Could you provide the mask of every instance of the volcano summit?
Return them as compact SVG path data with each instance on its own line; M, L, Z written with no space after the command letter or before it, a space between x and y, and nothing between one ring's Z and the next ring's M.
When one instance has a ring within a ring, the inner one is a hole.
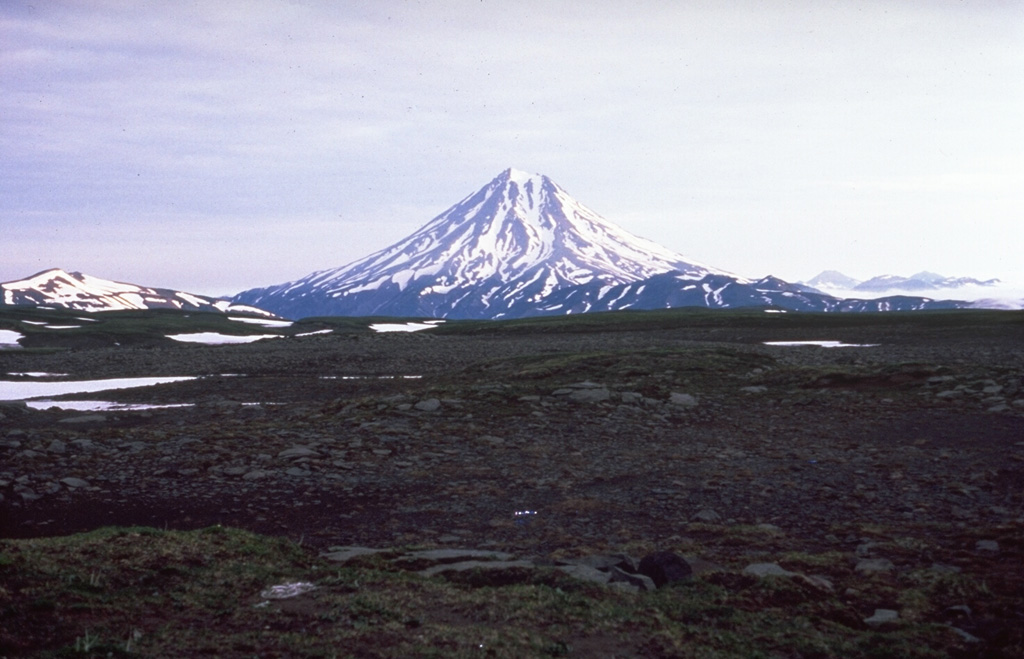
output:
M239 292L232 301L266 309L286 317L387 315L463 319L497 319L623 309L646 309L685 306L723 307L773 305L809 310L865 310L900 308L924 308L935 303L918 298L901 298L898 304L881 300L868 301L863 309L854 301L841 301L771 277L754 282L687 259L653 242L628 233L578 202L549 178L508 168L478 191L463 199L407 238L383 250L340 268L315 272L297 281Z

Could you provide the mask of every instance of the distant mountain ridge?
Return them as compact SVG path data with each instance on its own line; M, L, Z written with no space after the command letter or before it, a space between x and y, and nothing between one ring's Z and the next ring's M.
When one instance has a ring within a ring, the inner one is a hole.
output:
M959 307L967 304L901 296L879 300L840 300L804 285L791 284L770 276L755 282L691 260L619 228L571 197L548 177L508 169L400 242L343 267L315 272L296 281L244 291L233 298L235 302L257 306L291 318L325 315L365 316L376 315L476 319L498 319L624 309L650 309L683 306L726 308L745 306L777 306L785 309L827 311L869 311Z
M271 317L275 316L271 313L251 306L236 304L231 301L162 288L152 288L107 280L77 272L67 272L57 267L34 274L23 280L0 283L0 304L12 306L51 306L87 312L121 310L170 309L244 314Z
M826 270L806 282L807 285L819 290L877 292L902 291L909 292L951 290L968 286L994 286L1000 283L999 279L980 280L968 277L947 277L933 272L923 271L907 277L889 274L877 276L867 280L861 281L834 270Z

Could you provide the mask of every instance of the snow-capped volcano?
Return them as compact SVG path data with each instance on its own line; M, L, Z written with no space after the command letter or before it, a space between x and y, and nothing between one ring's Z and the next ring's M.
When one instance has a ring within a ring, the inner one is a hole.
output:
M541 301L560 290L582 285L607 289L673 271L683 278L697 280L711 274L729 274L694 262L651 241L630 234L581 204L547 177L508 169L405 239L381 251L343 267L316 272L300 280L268 288L245 291L234 300L270 309L285 316L332 315L388 315L463 318L499 318L533 314Z
M39 306L56 306L85 312L120 310L165 309L240 313L272 317L274 315L260 309L236 304L229 301L168 289L147 287L103 279L78 272L67 272L58 268L40 272L24 280L0 283L0 302L4 305Z

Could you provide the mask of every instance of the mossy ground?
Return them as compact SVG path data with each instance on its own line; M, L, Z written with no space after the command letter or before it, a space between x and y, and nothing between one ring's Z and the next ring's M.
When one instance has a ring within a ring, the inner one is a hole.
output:
M398 570L376 557L340 569L299 544L228 528L213 527L187 532L134 528L109 528L67 537L0 542L0 652L5 656L82 657L248 656L517 657L572 656L731 657L918 657L971 656L971 647L952 628L927 620L930 608L993 595L958 575L912 572L897 580L865 581L864 592L888 593L907 612L899 623L880 629L869 628L850 599L785 577L756 579L726 567L651 593L628 593L578 581L550 569L525 570L496 578L485 572L461 574L457 579L427 578ZM833 554L805 555L787 553L781 562L790 569L845 570L846 557ZM317 589L291 599L267 600L260 593L272 585L308 581ZM1005 657L1022 648L1018 645L1002 649ZM738 529L735 533L758 534L758 530Z

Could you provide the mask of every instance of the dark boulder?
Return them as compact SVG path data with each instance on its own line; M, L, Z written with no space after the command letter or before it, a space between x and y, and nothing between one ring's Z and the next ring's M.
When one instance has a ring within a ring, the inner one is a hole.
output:
M661 551L647 555L641 559L638 569L639 573L650 577L658 588L668 583L686 580L692 576L692 568L682 556L670 551Z

